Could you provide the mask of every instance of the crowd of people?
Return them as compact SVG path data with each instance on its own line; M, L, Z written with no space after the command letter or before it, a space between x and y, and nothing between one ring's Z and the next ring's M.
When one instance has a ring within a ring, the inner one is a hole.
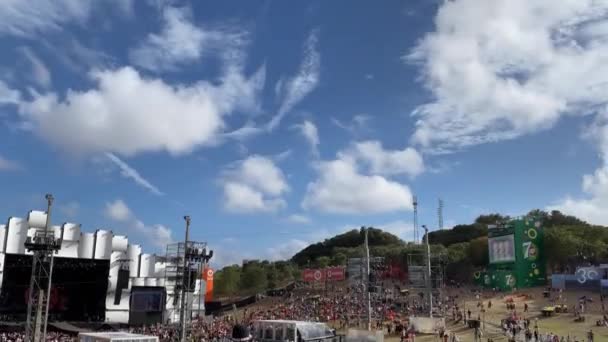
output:
M188 336L191 341L218 341L230 338L233 326L238 323L247 326L253 331L253 322L259 320L288 320L326 322L337 329L344 331L349 328L367 328L367 294L359 285L350 287L333 287L329 289L320 289L298 288L292 291L285 292L282 296L265 298L260 302L237 311L229 311L215 317L208 317L192 320ZM543 342L584 342L594 341L594 333L590 329L585 336L560 336L551 332L541 332L538 327L538 321L529 310L526 300L514 301L510 298L503 297L504 307L492 303L492 298L496 298L496 293L476 293L472 295L464 290L460 291L460 297L448 294L444 297L436 296L433 305L437 313L445 317L453 331L437 330L438 339L443 342L457 342L461 341L456 331L474 330L476 341L493 341L490 335L483 337L480 324L483 314L494 306L494 312L504 310L505 317L497 328L510 341ZM409 296L407 301L400 301L398 296L385 292L371 294L371 323L374 329L383 331L387 336L400 337L402 342L413 341L414 334L409 324L409 317L429 310L423 296ZM159 337L160 342L174 341L178 333L178 326L174 324L156 324L150 326L131 328L130 332ZM0 332L0 341L20 342L24 340L24 334L20 332ZM56 332L48 332L47 341L56 342L73 341L75 336ZM463 306L465 296L474 301L478 305ZM585 311L586 307L580 305L573 310L577 315ZM477 325L472 325L470 321L476 321ZM463 328L458 328L459 323L463 324Z
M5 342L25 342L25 332L0 332L0 341ZM46 341L51 342L70 342L75 340L75 336L67 334L58 332L47 332Z

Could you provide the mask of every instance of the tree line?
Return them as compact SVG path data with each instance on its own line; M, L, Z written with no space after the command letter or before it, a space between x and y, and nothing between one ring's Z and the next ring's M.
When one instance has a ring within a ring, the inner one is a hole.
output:
M300 279L302 268L321 268L329 266L346 265L348 258L364 256L363 243L367 228L371 255L385 258L388 263L406 266L409 258L422 258L423 252L420 245L406 242L387 232L371 227L361 227L308 246L294 255L290 260L273 262L265 261L250 262L243 266L233 265L225 267L216 273L215 290L219 295L227 296L255 293L279 287L292 281ZM573 271L575 266L584 263L608 263L608 228L601 226L594 226L573 216L565 215L558 211L533 210L527 214L540 218L545 231L545 249L548 272L562 272ZM472 224L455 226L451 229L429 232L429 242L436 261L445 264L447 278L461 282L469 282L474 271L481 269L488 264L488 225L509 220L510 217L498 213L478 216Z

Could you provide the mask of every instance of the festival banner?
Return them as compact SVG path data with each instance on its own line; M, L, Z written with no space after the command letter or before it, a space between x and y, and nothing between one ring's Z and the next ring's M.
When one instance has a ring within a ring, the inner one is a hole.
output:
M209 302L213 300L213 281L214 271L210 268L205 268L203 272L203 279L206 283L205 292L205 302Z
M330 267L325 270L326 272L326 279L329 281L341 281L345 280L345 271L344 267Z
M308 282L313 282L336 281L341 281L345 280L345 271L344 267L330 267L322 269L304 269L302 273L302 277L303 281Z
M325 273L323 270L319 269L305 269L303 272L303 280L306 282L314 282L325 281Z

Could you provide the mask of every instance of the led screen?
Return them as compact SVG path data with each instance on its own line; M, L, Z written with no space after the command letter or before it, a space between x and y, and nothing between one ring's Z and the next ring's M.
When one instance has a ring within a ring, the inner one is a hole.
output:
M515 262L515 255L514 234L509 235L491 238L488 240L489 256L489 263Z

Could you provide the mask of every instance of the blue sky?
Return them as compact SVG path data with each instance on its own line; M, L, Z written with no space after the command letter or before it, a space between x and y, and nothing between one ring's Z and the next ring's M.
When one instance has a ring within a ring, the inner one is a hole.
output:
M0 3L0 66L0 216L23 216L31 209L44 208L44 193L52 192L56 199L54 222L81 222L87 231L106 227L159 254L165 243L183 238L183 214L192 215L193 239L208 241L217 253L216 264L221 265L254 257L278 259L288 257L307 244L361 225L379 226L411 240L412 194L419 196L420 223L436 228L437 198L444 199L444 224L470 223L480 213L499 212L518 216L533 208L558 209L598 224L608 224L608 215L603 210L608 204L608 116L606 110L608 79L608 3L569 0L557 9L549 0L382 1L319 1L297 2L263 1L41 1Z

